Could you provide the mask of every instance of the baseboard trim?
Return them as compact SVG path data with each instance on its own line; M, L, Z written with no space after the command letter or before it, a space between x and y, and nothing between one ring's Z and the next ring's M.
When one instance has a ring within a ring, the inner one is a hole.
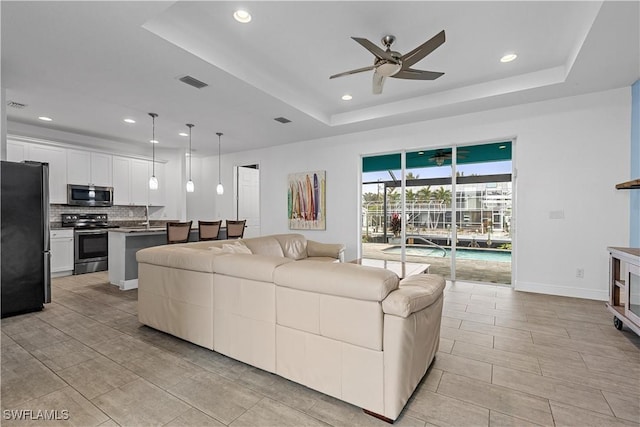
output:
M579 298L602 301L606 301L609 299L608 290L597 290L581 288L544 284L532 282L525 282L515 280L514 290L552 295L571 297Z

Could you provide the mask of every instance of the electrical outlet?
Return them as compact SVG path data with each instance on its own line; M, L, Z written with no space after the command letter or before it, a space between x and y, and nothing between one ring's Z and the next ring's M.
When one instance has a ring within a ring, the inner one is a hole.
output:
M584 269L582 268L578 268L576 271L576 277L581 279L584 278Z

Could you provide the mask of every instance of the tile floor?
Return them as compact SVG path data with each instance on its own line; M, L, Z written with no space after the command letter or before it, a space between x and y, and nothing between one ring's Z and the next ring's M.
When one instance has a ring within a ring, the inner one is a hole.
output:
M10 419L10 410L59 411L52 415L68 419L49 422L37 421L34 425L121 426L303 426L326 425L343 426L388 425L366 415L358 408L273 375L139 324L136 317L137 291L122 292L108 284L105 272L62 278L53 280L53 302L44 311L1 320L1 389L2 425L27 425ZM506 287L459 283L447 286L440 347L435 362L395 424L401 426L640 426L640 339L629 330L617 331L602 302L515 292Z

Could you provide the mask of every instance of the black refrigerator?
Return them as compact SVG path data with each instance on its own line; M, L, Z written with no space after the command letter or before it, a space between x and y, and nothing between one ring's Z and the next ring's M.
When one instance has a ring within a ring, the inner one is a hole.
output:
M47 163L31 162L16 163L1 161L0 166L0 221L1 225L0 236L0 263L1 317L5 317L44 309L42 304L51 302L50 244L49 223L49 167Z

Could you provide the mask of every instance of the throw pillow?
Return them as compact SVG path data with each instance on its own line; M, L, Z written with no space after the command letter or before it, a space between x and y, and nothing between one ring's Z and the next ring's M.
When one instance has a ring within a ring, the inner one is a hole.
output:
M223 244L222 247L222 251L226 253L250 254L252 254L251 250L245 245L243 243L237 242L233 244Z

